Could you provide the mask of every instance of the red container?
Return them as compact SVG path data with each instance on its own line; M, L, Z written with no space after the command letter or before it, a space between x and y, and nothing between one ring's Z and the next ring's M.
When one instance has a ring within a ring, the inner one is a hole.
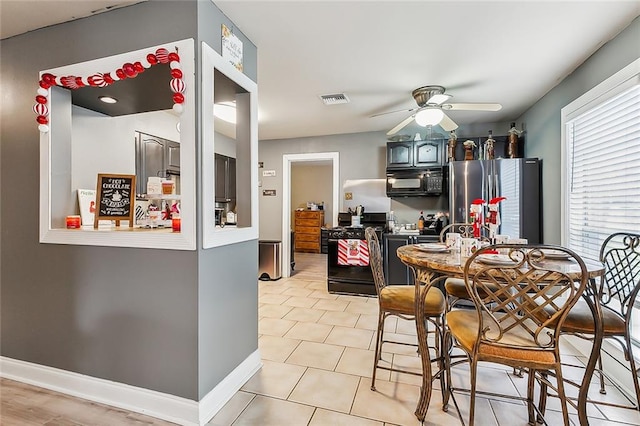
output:
M66 228L69 229L79 229L81 226L81 217L78 215L70 215L66 217Z
M172 218L172 228L173 232L180 232L181 228L181 218L177 217L173 217L175 218Z

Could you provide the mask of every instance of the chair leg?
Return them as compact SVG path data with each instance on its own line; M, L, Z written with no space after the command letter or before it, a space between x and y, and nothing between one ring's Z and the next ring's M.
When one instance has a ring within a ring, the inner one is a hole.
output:
M562 375L562 371L560 363L558 362L555 368L556 375L558 396L561 404L563 417L563 422L565 426L570 426L569 420L568 411L565 392L564 387L564 380Z
M445 379L445 375L444 342L443 330L444 320L442 316L436 318L437 325L435 331L436 347L436 354L438 361L438 366L440 377L440 385L443 398L447 388Z
M634 357L633 356L632 348L631 344L630 339L626 339L627 341L627 347L625 351L629 361L636 395L636 399L637 405L636 409L640 411L640 386L638 377L638 373Z
M528 372L527 397L528 419L528 425L535 425L535 413L533 401L534 396L535 374L535 369L529 369Z
M470 396L469 419L469 426L473 426L474 424L476 392L477 372L477 362L475 358L472 358L470 362L470 381L471 379L470 388Z
M547 390L548 387L546 382L548 379L548 375L544 372L540 372L541 378L540 394L539 403L539 410L541 414L538 417L538 423L543 423L543 417L546 410L546 404L548 395Z
M446 390L442 392L443 394L442 410L446 412L448 411L448 403L450 395L451 389L451 367L450 369L451 361L451 353L452 347L451 336L446 327L443 330L443 344L442 348L444 360L444 373L446 376L445 382Z
M600 353L598 359L598 369L600 385L600 394L606 394L605 383L603 369L602 353Z
M381 360L382 342L383 334L385 317L384 312L380 311L379 314L376 343L372 375L371 390L375 392L375 385L376 373L379 361Z

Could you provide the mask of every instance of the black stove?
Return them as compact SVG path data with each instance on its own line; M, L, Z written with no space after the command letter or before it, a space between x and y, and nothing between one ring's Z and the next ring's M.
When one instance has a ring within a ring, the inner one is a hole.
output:
M348 227L338 226L327 230L327 234L328 238L339 239L365 239L365 231L366 227L363 226L359 227ZM384 226L373 226L378 234L379 232L379 238L381 235L384 231Z
M372 273L368 261L368 248L366 245L365 230L368 226L375 228L378 238L382 242L382 234L385 230L387 219L386 213L363 213L360 219L361 226L357 227L350 226L352 214L346 213L339 213L338 226L327 230L328 244L328 267L327 271L328 291L332 293L340 293L366 295L376 295L376 291ZM344 248L346 243L350 246L356 245L365 253L360 262L345 264L345 257Z

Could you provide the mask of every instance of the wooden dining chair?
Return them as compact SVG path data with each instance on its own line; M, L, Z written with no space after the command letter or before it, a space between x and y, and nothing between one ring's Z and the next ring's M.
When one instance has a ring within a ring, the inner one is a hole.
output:
M588 282L588 272L583 260L569 249L547 246L502 244L481 248L468 259L464 266L464 281L468 292L475 306L475 310L457 309L446 313L445 347L452 345L464 351L470 367L470 391L469 424L474 424L479 362L491 362L524 369L528 374L527 396L523 398L503 395L507 398L524 399L527 403L529 423L533 425L536 420L535 414L541 415L533 401L536 380L540 381L542 386L553 389L560 397L564 425L570 425L565 396L559 345L560 333L566 317L570 310L580 298ZM567 273L556 265L545 261L541 250L549 248L560 251L577 264L577 272ZM454 365L447 359L447 382L450 388L443 398L447 404L449 397L455 398L455 391L451 379L451 368L463 362L458 360ZM487 253L493 249L509 249L508 258ZM548 370L558 379L556 384L546 380ZM545 315L536 315L544 309ZM450 351L445 351L445 356L449 357Z
M632 407L590 399L589 402L640 409L640 388L638 378L638 371L633 354L632 333L631 328L633 307L640 289L640 234L627 232L620 232L609 235L601 245L599 259L605 265L605 272L597 284L596 290L589 295L595 303L599 303L602 311L603 336L596 336L593 318L585 300L580 300L567 316L561 328L561 332L566 335L572 335L586 340L603 339L609 339L616 342L621 346L625 358L629 365L635 393L635 400ZM606 394L605 377L601 352L597 368L600 384L600 394ZM541 395L540 409L544 411L546 393ZM609 382L615 384L614 380ZM582 367L576 365L572 367Z
M404 345L417 346L406 342L384 340L384 325L387 317L394 316L407 320L415 320L415 285L389 285L386 281L383 269L383 264L380 243L374 228L368 227L365 232L369 250L369 261L375 283L379 306L379 310L374 361L372 376L371 389L375 390L376 369L381 369L415 375L422 375L415 372L396 368L380 364L383 343L392 343ZM435 325L435 343L436 357L442 359L441 353L443 334L443 317L445 310L445 301L443 293L437 288L431 287L425 297L425 320ZM444 374L440 374L441 386L444 392L445 387L444 380Z

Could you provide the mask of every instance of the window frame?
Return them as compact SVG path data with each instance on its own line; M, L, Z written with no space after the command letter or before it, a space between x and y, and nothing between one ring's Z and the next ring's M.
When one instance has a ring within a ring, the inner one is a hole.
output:
M569 194L570 176L570 144L568 128L572 121L584 113L604 103L637 85L640 85L640 58L605 80L566 106L561 109L561 201L561 245L569 247L570 222L569 211L570 198ZM634 302L632 317L640 318L640 300ZM604 342L605 348L611 353L619 353L619 348ZM635 347L640 347L640 335L632 335L632 342Z
M102 58L41 71L40 75L47 72L57 75L90 75L100 69L114 69L126 62L138 60L141 56L161 48L171 50L179 48L183 77L187 90L183 106L184 110L180 116L181 172L181 232L176 232L152 230L137 232L122 226L118 228L94 228L69 229L52 227L52 200L56 195L52 184L54 174L59 173L64 164L55 166L51 161L70 161L70 152L71 142L63 135L57 135L53 125L49 132L40 134L40 176L39 243L119 247L146 248L180 250L196 250L196 170L195 107L196 103L194 39L185 39ZM58 110L52 109L50 117L54 125L56 120L71 120L71 115L67 118L56 116ZM68 188L73 191L79 188ZM130 173L135 175L135 169Z

